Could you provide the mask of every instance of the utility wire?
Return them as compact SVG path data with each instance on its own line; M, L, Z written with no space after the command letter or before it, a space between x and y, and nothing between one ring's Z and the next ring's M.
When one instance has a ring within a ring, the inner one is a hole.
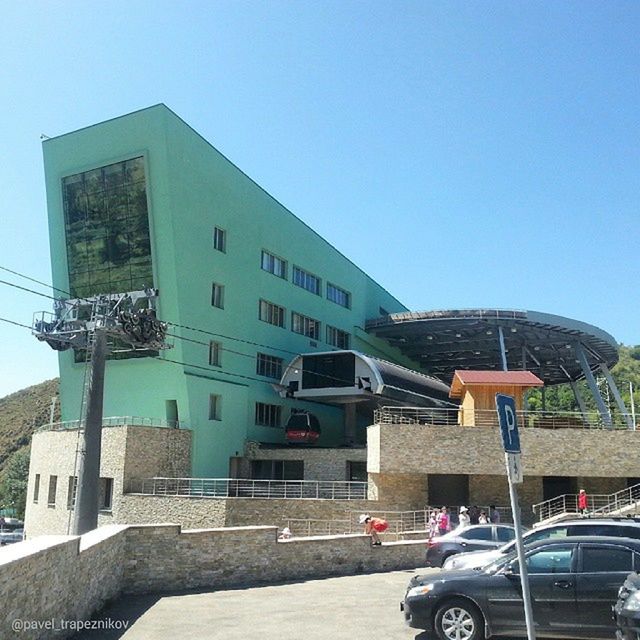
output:
M0 280L0 284L4 284L36 295L48 298L55 301L57 300L55 297L24 287L15 284L4 280Z
M67 295L71 297L70 293L64 290L31 277L8 268L0 265L0 270L2 270L18 276L35 283Z

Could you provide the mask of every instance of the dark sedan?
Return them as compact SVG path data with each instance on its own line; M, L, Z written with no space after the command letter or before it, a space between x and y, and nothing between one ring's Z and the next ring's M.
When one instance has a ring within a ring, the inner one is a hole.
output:
M462 528L458 528L444 535L430 539L427 545L426 562L429 567L441 567L450 556L464 552L475 551L487 551L497 549L515 538L515 531L512 526L506 525L484 524L486 525L473 525Z
M538 636L552 638L581 639L588 638L608 640L615 636L616 629L612 613L619 589L629 572L640 568L640 540L615 537L575 537L543 541L530 545L525 549L535 628ZM527 637L517 556L513 553L479 570L459 570L414 576L409 584L401 609L409 626L433 632L441 640L478 640L495 636Z

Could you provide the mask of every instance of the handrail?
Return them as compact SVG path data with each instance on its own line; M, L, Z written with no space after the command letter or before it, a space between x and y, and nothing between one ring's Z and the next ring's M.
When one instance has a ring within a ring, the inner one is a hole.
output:
M587 502L586 515L606 515L640 502L640 483L611 494L599 494L587 495ZM533 505L532 508L539 522L550 518L567 514L579 514L578 503L578 494L565 494Z
M374 424L415 424L452 426L462 424L484 427L498 427L497 411L488 409L484 410L466 409L462 407L456 408L425 408L384 406L374 411ZM519 410L517 414L518 423L521 428L546 428L557 429L562 428L629 429L628 422L629 415L617 412L612 414L611 423L607 423L598 412L589 412L585 413L568 411L559 411Z
M172 428L189 429L188 423L184 421L175 421L158 418L131 416L113 416L103 418L102 423L102 427L127 426L147 426L163 428ZM77 420L43 424L36 431L56 431L75 430L81 427L82 422Z
M342 481L269 480L218 478L177 478L155 477L138 480L139 491L129 492L157 496L172 496L210 498L253 498L359 500L367 499L368 482Z

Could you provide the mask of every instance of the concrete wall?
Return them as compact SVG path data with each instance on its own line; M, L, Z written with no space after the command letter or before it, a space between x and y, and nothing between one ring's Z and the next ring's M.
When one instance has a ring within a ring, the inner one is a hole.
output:
M12 627L15 620L37 621L86 620L109 600L127 593L139 594L195 588L217 589L337 575L416 568L424 563L424 540L399 541L372 548L368 537L363 535L332 536L276 541L277 528L271 526L183 531L178 525L121 526L104 527L83 536L48 536L4 547L0 551L0 593L9 594L0 613L0 639L19 637ZM25 628L19 635L22 640L43 640L69 637L72 632Z

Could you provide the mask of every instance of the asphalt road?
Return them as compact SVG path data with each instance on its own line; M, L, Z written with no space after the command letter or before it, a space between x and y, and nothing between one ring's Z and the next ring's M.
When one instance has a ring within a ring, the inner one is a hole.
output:
M101 613L100 620L115 623L129 622L126 631L87 630L74 636L74 640L161 640L165 639L212 640L267 640L426 640L425 636L406 626L398 605L415 570L343 577L212 592L191 592L174 595L124 597ZM440 571L435 569L420 569L421 572Z

